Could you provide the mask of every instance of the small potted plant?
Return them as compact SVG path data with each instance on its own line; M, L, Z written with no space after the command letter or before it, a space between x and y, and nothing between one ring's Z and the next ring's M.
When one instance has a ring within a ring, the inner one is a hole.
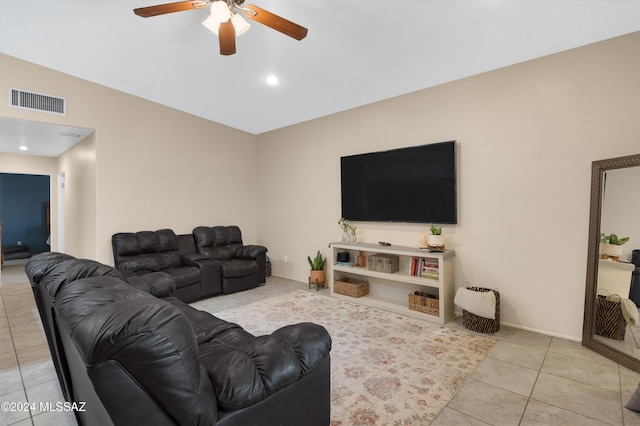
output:
M615 261L619 261L622 250L622 245L629 241L630 237L619 238L616 234L612 234L606 235L605 233L601 233L600 254L600 259L611 259Z
M325 283L326 279L325 269L326 261L326 257L325 259L319 250L313 259L308 255L308 261L311 268L310 275L310 282L313 284L321 284Z
M444 239L444 235L442 235L442 227L436 226L432 223L430 226L431 235L428 235L428 248L434 250L444 250L445 244Z
M341 227L343 232L342 239L343 243L350 243L352 244L357 242L356 229L353 225L351 225L347 219L342 218L337 222Z

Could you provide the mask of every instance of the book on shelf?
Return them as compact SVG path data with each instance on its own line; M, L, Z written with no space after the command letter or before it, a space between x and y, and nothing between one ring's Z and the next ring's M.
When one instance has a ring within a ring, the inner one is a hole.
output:
M437 259L430 258L416 257L412 257L411 261L410 270L410 275L412 276L421 277L429 279L439 279L439 264Z

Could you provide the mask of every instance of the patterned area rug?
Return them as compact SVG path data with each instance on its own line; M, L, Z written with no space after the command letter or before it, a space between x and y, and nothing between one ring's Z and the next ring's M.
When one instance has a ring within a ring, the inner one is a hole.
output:
M308 321L323 325L332 336L332 400L331 425L423 425L431 423L473 372L495 343L495 340L469 334L343 300L303 291L296 291L284 296L279 296L214 314L222 319L239 324L254 335L268 334L285 325Z

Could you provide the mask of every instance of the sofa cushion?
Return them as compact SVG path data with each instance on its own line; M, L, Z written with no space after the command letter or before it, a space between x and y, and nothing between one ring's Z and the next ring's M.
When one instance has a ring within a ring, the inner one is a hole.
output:
M118 268L126 274L132 274L139 271L162 271L166 269L178 267L182 265L182 260L180 254L177 252L165 252L161 253L152 253L133 256L130 256L119 263Z
M254 337L243 329L231 329L219 334L216 338L200 346L200 360L207 370L217 396L219 409L227 410L241 409L255 404L294 383L322 364L328 355L331 348L331 339L325 329L321 326L309 323L303 323L283 327L270 335Z
M82 278L100 276L112 277L118 281L124 280L123 273L110 266L102 264L96 261L83 259L71 259L59 263L49 270L47 274L41 279L41 285L44 285L47 291L51 297L55 298L58 292L67 284Z
M212 315L207 312L198 310L176 298L163 298L178 308L190 321L197 339L198 344L209 342L217 336L231 329L242 329L239 325L225 321Z
M194 284L199 283L201 279L200 269L195 266L191 267L183 267L167 269L162 271L170 275L175 280L176 288L180 288Z
M134 233L117 233L112 236L112 244L116 265L120 269L120 261L128 260L127 257L132 256L159 253L174 252L178 253L178 240L176 235L172 229L162 229L157 231L142 231Z
M253 274L257 272L258 268L257 262L250 260L234 258L236 259L226 260L222 262L222 266L223 276L226 278L234 278L247 276Z
M25 267L26 274L32 285L38 285L40 282L43 276L47 274L49 270L56 266L60 262L67 260L76 259L73 256L56 252L45 252L43 253L37 254L31 257Z
M126 274L132 274L139 271L148 271L150 272L155 271L159 271L159 265L155 260L148 256L135 256L134 258L125 260L120 262L117 268Z
M172 276L164 272L151 272L143 275L127 277L127 282L135 288L143 291L160 298L172 296L175 292L176 288L175 281Z

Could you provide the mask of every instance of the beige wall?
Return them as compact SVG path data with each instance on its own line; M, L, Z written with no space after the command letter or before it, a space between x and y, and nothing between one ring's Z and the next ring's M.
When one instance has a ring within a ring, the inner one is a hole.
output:
M64 172L64 227L65 231L64 252L77 257L97 259L96 230L96 203L97 199L96 186L96 165L95 132L67 151L58 158L58 169Z
M41 172L34 157L14 156L3 164L12 163L16 157L35 173L49 174L66 173L68 182L67 194L66 249L77 255L112 264L111 235L116 232L172 228L178 233L188 233L197 225L239 224L246 242L255 242L257 234L256 219L258 208L256 199L257 179L256 137L252 135L101 86L0 54L0 95L0 116L96 129L93 139L60 157L53 172ZM7 107L7 86L67 97L68 115L63 117Z
M550 56L260 135L258 147L262 185L259 195L263 213L259 219L259 239L269 247L274 273L306 282L308 272L306 257L319 249L329 255L328 242L340 240L340 181L339 158L344 155L450 140L458 141L459 225L443 227L448 247L456 250L456 287L466 282L500 289L503 322L574 339L581 337L586 267L591 161L640 152L640 33ZM417 246L420 233L429 231L426 225L357 223L363 242L389 241L394 244Z

